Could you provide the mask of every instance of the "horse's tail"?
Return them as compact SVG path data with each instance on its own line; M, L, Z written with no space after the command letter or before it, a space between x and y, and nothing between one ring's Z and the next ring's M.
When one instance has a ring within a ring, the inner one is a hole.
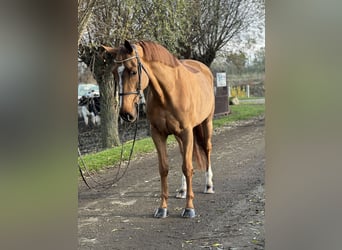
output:
M193 144L193 157L197 164L196 164L198 169L202 170L206 170L207 168L208 163L208 159L206 151L206 143L202 124L199 125L193 128L194 143Z

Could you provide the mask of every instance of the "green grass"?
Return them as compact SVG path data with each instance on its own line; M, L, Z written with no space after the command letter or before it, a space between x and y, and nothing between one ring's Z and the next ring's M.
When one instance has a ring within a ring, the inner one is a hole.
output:
M82 156L83 159L78 158L78 163L82 165L82 160L84 161L87 166L90 170L99 170L102 168L111 166L115 165L119 163L121 158L121 150L122 152L122 161L128 160L132 146L133 141L129 141L124 144L122 150L122 146L120 146L108 149L95 153L87 154ZM134 147L132 158L139 155L146 153L153 152L155 148L154 144L151 137L146 138L142 139L136 141ZM169 136L168 140L168 144L174 143L176 141L173 136Z
M264 113L265 111L265 105L263 104L241 104L239 105L231 105L230 108L231 112L232 113L227 116L223 116L218 118L213 121L214 127L218 127L226 125L230 123L231 122L241 120L246 120L253 117L258 116Z
M258 99L263 99L266 97L259 97L252 96L248 97L238 97L239 100L243 100Z
M112 166L118 164L120 161L122 147L120 146L100 151L102 152L87 154L82 156L82 159L78 158L78 162L82 165L82 160L84 161L87 166L89 170L99 170L102 168ZM230 106L231 111L231 115L215 118L213 122L214 128L224 126L234 121L240 120L244 120L263 114L265 111L265 104L242 104L234 106ZM148 137L135 142L132 158L145 153L153 152L155 149L152 139ZM123 147L123 160L128 160L130 152L132 145L132 141L125 143ZM172 135L168 139L168 144L175 143L175 139Z

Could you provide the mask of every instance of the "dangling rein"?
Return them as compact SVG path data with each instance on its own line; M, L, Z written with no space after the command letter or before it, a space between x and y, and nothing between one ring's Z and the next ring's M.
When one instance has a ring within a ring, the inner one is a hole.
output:
M78 164L79 171L83 181L88 188L100 192L98 191L101 191L96 188L91 186L87 181L83 173L85 171L95 183L103 189L108 189L114 185L116 183L123 178L127 171L130 164L133 153L134 148L137 134L138 127L139 115L140 110L139 109L139 104L138 107L138 114L136 122L135 120L136 125L135 128L133 141L129 156L128 162L126 167L122 174L119 176L120 171L121 169L121 165L123 160L123 156L124 144L122 144L120 156L120 162L114 181L107 185L100 183L93 178L90 174L87 166L83 159L80 151L78 147L78 154L81 160L81 164L82 164L84 169L83 171L82 167Z

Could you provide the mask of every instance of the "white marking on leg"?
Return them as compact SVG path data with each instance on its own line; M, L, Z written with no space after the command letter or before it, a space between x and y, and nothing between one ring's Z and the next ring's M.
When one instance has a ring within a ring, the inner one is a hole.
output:
M206 183L205 187L205 191L203 192L208 193L214 193L213 187L213 183L212 178L213 178L213 174L211 166L211 164L209 164L208 170L205 174Z
M186 183L186 179L184 175L185 174L182 174L181 185L181 186L179 190L176 195L176 198L186 198L186 192L187 188Z
M184 175L185 174L182 174L181 185L181 190L182 190L186 191L187 189L186 183L186 179Z

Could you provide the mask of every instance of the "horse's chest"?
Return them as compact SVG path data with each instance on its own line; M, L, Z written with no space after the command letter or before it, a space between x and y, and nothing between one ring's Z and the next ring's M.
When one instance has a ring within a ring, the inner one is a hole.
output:
M178 134L182 131L182 127L183 127L180 121L173 114L169 112L164 110L154 109L149 115L149 119L152 125L162 133L171 134Z

